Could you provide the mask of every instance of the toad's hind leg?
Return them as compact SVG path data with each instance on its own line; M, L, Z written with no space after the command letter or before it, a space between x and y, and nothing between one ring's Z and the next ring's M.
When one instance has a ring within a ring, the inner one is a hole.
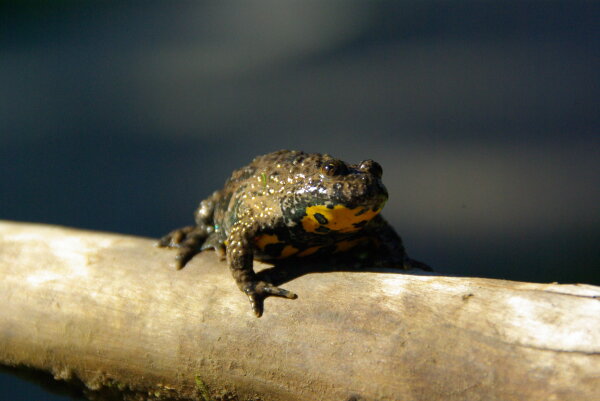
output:
M204 243L212 230L212 227L202 225L197 226L189 226L174 230L160 239L157 244L160 247L164 247L177 248L178 251L175 260L175 265L178 270L184 267L196 254L201 252Z
M371 234L373 238L376 238L379 245L378 254L378 259L375 264L387 267L398 267L406 270L415 269L421 269L427 271L434 271L431 267L424 263L413 259L408 256L406 252L400 236L396 232L379 214L373 220L370 225Z
M207 247L205 243L214 232L213 216L216 203L221 196L220 191L216 191L208 198L201 202L195 214L196 226L188 226L173 231L160 239L157 244L160 247L166 247L177 248L178 250L175 262L177 269L183 268L189 260L191 260L196 254L209 247L215 247L211 244Z
M404 268L405 270L416 269L420 269L426 271L432 272L433 270L430 266L422 262L406 257L404 263Z

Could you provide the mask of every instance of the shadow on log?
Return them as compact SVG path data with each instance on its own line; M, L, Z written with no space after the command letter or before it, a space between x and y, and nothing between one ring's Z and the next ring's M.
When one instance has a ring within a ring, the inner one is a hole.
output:
M600 400L600 286L539 284L475 278L438 276L426 273L406 274L365 272L336 272L304 275L286 283L286 288L300 295L298 299L267 298L264 316L259 319L252 314L245 296L238 290L226 266L211 251L198 255L180 272L170 268L174 251L154 248L154 240L32 224L0 222L0 292L4 300L0 313L0 365L24 366L49 372L57 379L79 383L91 399L108 399L118 395L126 399L189 400L316 400L335 401L358 400Z

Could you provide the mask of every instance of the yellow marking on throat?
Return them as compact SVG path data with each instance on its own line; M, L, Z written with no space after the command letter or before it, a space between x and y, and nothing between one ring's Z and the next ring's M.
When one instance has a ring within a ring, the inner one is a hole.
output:
M311 206L306 209L306 215L301 222L305 231L320 234L326 234L328 230L323 230L323 227L332 231L346 233L358 231L362 228L354 225L364 221L368 221L375 217L381 210L383 205L375 210L367 207L361 206L351 209L341 205L336 205L332 208L322 205Z

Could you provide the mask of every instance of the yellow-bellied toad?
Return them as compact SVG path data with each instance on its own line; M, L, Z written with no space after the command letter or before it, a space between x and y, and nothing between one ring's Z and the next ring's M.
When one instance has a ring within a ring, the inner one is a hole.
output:
M347 164L326 154L309 154L299 151L282 150L255 158L249 165L233 172L223 188L201 202L195 214L196 225L175 230L158 241L158 246L178 248L176 263L180 269L196 254L203 250L213 248L221 253L225 251L230 269L239 288L249 297L252 308L257 316L262 315L260 300L268 295L295 298L295 294L258 279L253 269L253 259L271 261L289 258L320 257L346 251L366 243L377 249L377 265L393 267L429 269L427 265L408 258L400 238L389 224L379 214L389 196L381 180L382 168L378 163L368 160L355 164Z

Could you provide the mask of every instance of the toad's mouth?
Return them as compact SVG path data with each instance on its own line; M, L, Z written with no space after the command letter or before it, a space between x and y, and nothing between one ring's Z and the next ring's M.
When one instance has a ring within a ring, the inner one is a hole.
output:
M349 233L357 231L363 227L382 210L384 203L381 203L375 206L358 206L354 208L349 208L341 204L335 205L316 205L307 207L305 210L306 215L302 218L301 223L306 232L321 234L326 234L332 231L343 233Z

